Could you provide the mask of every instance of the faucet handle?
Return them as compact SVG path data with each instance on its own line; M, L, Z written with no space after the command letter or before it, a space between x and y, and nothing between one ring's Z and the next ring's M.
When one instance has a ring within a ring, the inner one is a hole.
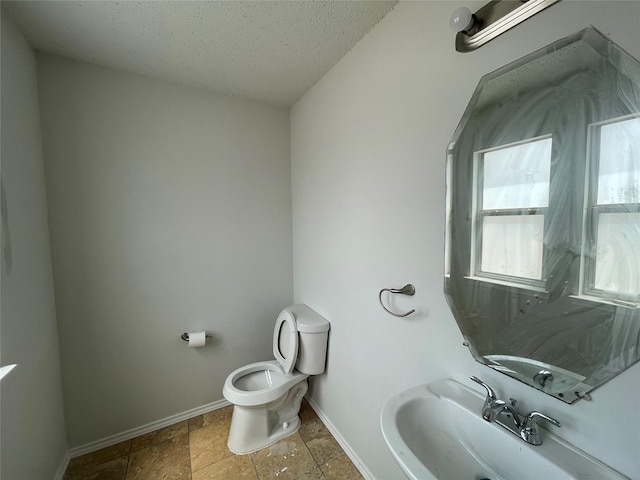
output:
M524 428L528 428L537 429L538 425L538 420L543 419L556 426L557 427L561 427L561 424L556 420L542 413L536 411L532 411L525 417L524 422Z
M497 396L494 390L488 385L478 378L474 376L471 376L470 379L484 387L486 389L487 393L485 404L496 401L497 400Z
M539 420L543 419L557 427L561 427L560 422L542 413L535 411L533 411L526 415L522 423L520 435L522 439L533 445L538 445L542 444L542 438L539 431Z

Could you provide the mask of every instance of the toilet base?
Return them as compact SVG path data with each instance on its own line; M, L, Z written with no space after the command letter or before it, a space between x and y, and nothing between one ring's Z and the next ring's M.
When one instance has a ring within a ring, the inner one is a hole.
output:
M271 445L284 438L297 432L300 426L300 419L298 415L303 397L308 388L307 380L305 379L295 385L283 396L265 405L249 406L234 405L230 430L227 445L232 452L240 455L249 454Z

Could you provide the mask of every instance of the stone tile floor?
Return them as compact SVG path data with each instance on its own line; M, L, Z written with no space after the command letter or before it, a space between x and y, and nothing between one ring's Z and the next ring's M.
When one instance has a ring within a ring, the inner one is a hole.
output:
M272 445L250 455L236 455L229 451L226 445L233 407L229 406L112 446L72 459L64 476L64 480L255 480L273 479L284 480L357 480L363 478L328 430L305 400L300 411L301 426L298 432Z

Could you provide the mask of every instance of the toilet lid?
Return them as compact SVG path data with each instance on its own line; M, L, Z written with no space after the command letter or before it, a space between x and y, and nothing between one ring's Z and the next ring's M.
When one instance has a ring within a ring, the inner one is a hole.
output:
M296 321L292 313L284 309L279 315L275 324L273 340L273 350L274 356L286 374L290 374L293 370L297 358L298 350L298 339Z

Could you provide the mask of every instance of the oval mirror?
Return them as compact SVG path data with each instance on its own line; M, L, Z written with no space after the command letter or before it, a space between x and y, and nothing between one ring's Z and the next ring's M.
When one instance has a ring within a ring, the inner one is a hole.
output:
M449 146L447 165L447 234L445 294L460 329L476 360L570 404L640 360L640 63L595 29L589 28L482 77Z

